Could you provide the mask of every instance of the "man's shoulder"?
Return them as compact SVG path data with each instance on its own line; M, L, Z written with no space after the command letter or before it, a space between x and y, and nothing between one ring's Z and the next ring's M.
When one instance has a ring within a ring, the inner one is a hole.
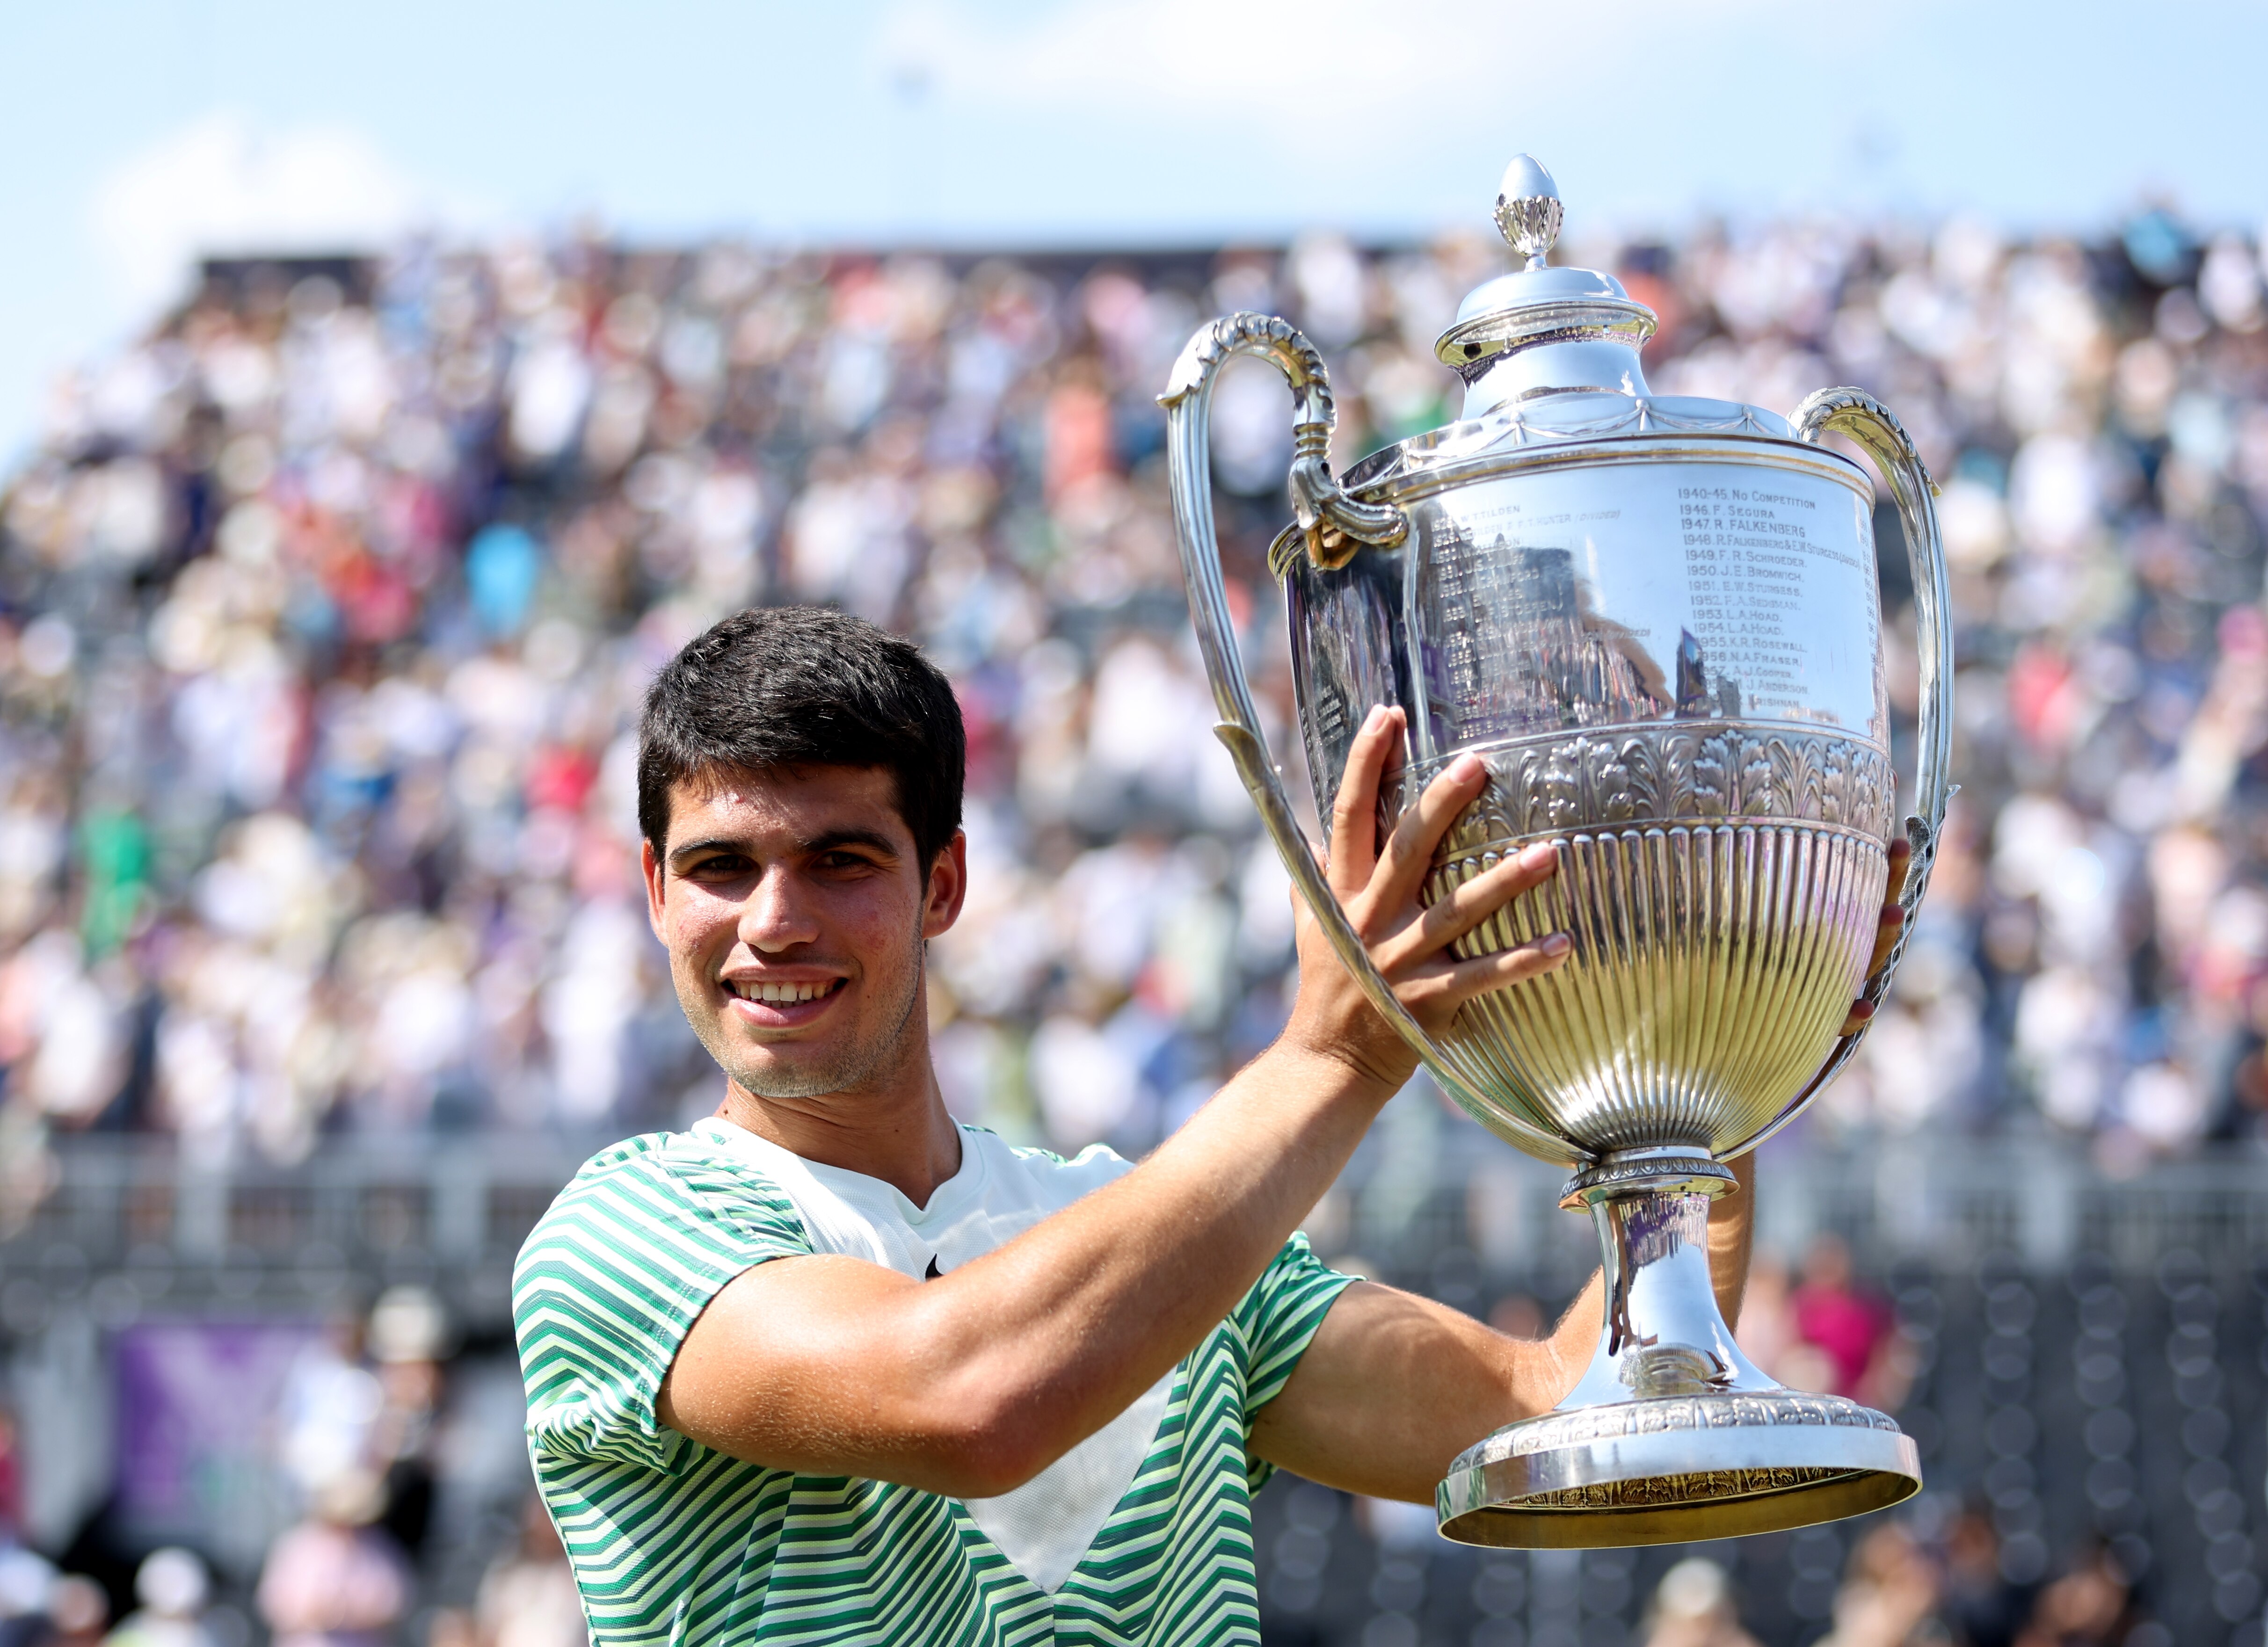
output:
M701 1128L644 1133L608 1145L587 1159L561 1192L559 1201L629 1185L649 1186L663 1193L690 1198L723 1193L740 1197L752 1194L784 1198L784 1187L760 1161L726 1147Z
M585 1162L534 1226L522 1249L521 1263L544 1246L608 1238L609 1232L634 1228L648 1237L665 1232L680 1239L695 1238L701 1226L720 1218L745 1224L750 1218L793 1225L799 1223L795 1206L782 1187L755 1163L736 1157L696 1129L643 1134L609 1144Z

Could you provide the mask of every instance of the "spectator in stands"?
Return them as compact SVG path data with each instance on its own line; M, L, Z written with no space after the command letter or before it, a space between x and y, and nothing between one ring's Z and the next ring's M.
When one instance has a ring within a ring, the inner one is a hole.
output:
M311 1517L283 1534L269 1550L258 1586L258 1609L277 1647L381 1647L406 1608L412 1592L410 1571L395 1542L374 1525L385 1509L384 1486L378 1475L357 1469L336 1475L317 1490Z
M437 1479L432 1456L445 1386L443 1364L448 1350L448 1322L444 1306L428 1288L402 1284L386 1290L372 1312L368 1342L375 1360L380 1401L368 1437L369 1465L379 1473L386 1503L379 1524L414 1565L423 1559L431 1520Z
M1741 1626L1725 1570L1705 1557L1688 1557L1671 1567L1656 1588L1643 1635L1644 1647L1757 1647L1755 1639Z
M476 1647L584 1647L588 1636L572 1571L554 1526L539 1496L531 1492L524 1503L519 1546L491 1566L482 1582L475 1617Z
M2016 1647L2117 1647L2130 1639L2145 1621L2129 1578L2117 1559L2105 1546L2087 1549L2067 1571L2041 1590L2029 1621L2016 1636Z
M57 1577L53 1564L33 1551L23 1548L10 1539L0 1538L0 1647L43 1647L51 1632L49 1607Z
M48 1616L52 1629L45 1647L94 1647L101 1641L109 1614L109 1603L100 1585L85 1576L67 1575L58 1579L48 1595Z
M1822 1385L1802 1384L1800 1387L1821 1387L1833 1393L1886 1402L1892 1409L1904 1396L1911 1374L1901 1371L1902 1344L1895 1315L1887 1302L1860 1286L1853 1276L1848 1246L1837 1235L1822 1232L1815 1237L1806 1254L1800 1283L1787 1295L1787 1305L1796 1336L1822 1357L1830 1380Z
M1906 1527L1894 1520L1875 1526L1859 1541L1833 1606L1833 1627L1820 1647L1906 1647L1907 1643L1943 1638L1944 1627L1939 1617L1940 1580L1933 1563Z
M86 1577L56 1575L51 1565L23 1550L0 1555L0 1647L99 1647L108 1616L108 1602L100 1586Z
M140 1605L105 1639L105 1647L217 1647L203 1621L210 1589L209 1575L202 1560L184 1548L168 1547L155 1551L144 1560L136 1572L135 1594Z
M1955 1641L1962 1647L2013 1647L2031 1610L2035 1587L2012 1583L2002 1570L1999 1539L1987 1506L1979 1502L1965 1504L1947 1532L1942 1554L1944 1611Z

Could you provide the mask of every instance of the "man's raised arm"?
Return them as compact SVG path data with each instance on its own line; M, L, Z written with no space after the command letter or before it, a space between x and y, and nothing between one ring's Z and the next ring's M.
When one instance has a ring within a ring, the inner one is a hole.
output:
M725 1285L687 1335L660 1394L660 1421L690 1437L743 1460L799 1472L884 1479L960 1496L993 1496L1022 1483L1118 1414L1192 1349L1237 1304L1342 1168L1378 1110L1414 1070L1414 1055L1369 1005L1302 911L1300 992L1284 1035L1141 1165L988 1254L925 1283L849 1257L804 1256L764 1262ZM1466 998L1547 972L1569 949L1563 936L1462 962L1448 956L1448 944L1554 871L1550 849L1531 849L1426 908L1419 891L1437 842L1485 781L1480 761L1467 755L1435 779L1381 848L1374 833L1375 796L1402 731L1399 711L1374 710L1357 740L1336 802L1329 878L1381 972L1423 1024L1442 1031Z

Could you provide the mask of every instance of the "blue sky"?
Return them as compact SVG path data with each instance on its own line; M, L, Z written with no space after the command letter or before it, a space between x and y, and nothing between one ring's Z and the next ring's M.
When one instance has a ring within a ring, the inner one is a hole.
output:
M14 0L0 14L11 94L0 102L0 198L14 254L0 261L0 454L21 446L54 371L104 348L162 305L195 250L348 243L428 223L475 233L593 216L633 236L663 240L720 231L821 240L1097 245L1272 236L1320 224L1391 236L1481 221L1505 159L1527 148L1550 164L1580 225L1675 226L1706 211L1972 211L2013 227L2099 228L2145 198L2169 198L2200 224L2257 231L2268 216L2268 3L2002 4L1918 0L1901 8L1787 0L1620 0L1610 7L1508 0L824 0L823 4L641 0L637 6L394 0L383 8L216 0L41 5Z

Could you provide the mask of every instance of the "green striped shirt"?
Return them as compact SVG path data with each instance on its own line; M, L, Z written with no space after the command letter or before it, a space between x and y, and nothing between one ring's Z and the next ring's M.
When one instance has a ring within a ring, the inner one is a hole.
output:
M605 1150L581 1170L528 1238L514 1272L514 1316L528 1399L531 1453L542 1495L566 1543L595 1643L1024 1644L1173 1647L1258 1641L1249 1498L1270 1470L1246 1450L1254 1413L1279 1392L1347 1277L1325 1268L1296 1235L1220 1325L1128 1414L1016 1495L968 1502L865 1478L799 1474L735 1460L659 1424L654 1402L679 1343L711 1297L734 1276L769 1259L821 1252L850 1252L917 1276L955 1268L1129 1166L1094 1149L1071 1163L964 1128L964 1168L920 1210L875 1180L807 1163L718 1121L688 1132L644 1136Z

